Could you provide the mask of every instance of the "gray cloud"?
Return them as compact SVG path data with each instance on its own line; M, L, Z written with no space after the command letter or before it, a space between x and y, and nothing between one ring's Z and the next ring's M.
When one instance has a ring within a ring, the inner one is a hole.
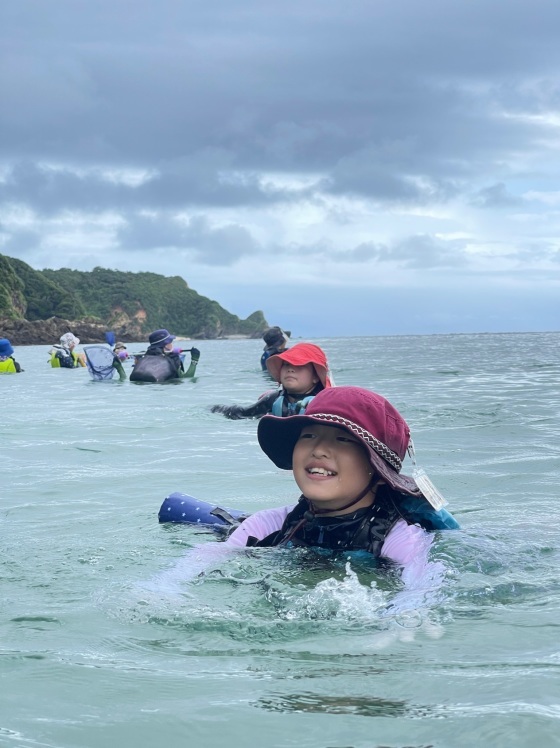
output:
M220 159L212 154L206 154L187 162L164 166L168 171L154 175L138 186L112 181L104 176L105 170L102 165L96 171L54 170L28 162L19 162L12 167L9 175L0 186L0 202L24 202L40 213L52 215L62 208L72 210L127 210L133 208L137 210L180 209L190 205L199 206L229 207L243 205L257 206L295 200L297 196L284 190L271 188L264 190L256 175L249 175L242 181L224 181L220 175Z
M493 208L509 207L523 204L521 199L511 194L504 183L499 183L478 191L471 199L471 204L477 207L495 209Z
M513 0L501 9L478 1L464 7L439 0L423 3L355 2L350 14L344 2L329 3L329 9L304 7L300 3L244 2L242 11L223 1L202 7L200 3L165 0L155 9L139 1L131 14L102 1L91 6L60 0L50 16L41 2L28 0L4 12L4 76L2 90L5 115L0 137L3 158L36 158L146 166L196 154L209 147L226 153L236 168L327 169L345 159L358 159L364 150L377 154L370 164L374 175L384 148L409 140L409 155L391 162L401 171L408 161L444 174L467 153L493 149L496 159L536 127L495 117L495 106L545 106L555 92L528 90L510 76L556 76L560 55L552 29L560 19L560 9L551 1L539 0L530 6Z
M421 284L428 274L481 273L465 250L465 241L437 237L469 236L473 245L493 247L484 258L485 272L513 272L524 267L528 279L559 263L554 239L560 229L553 193L560 164L557 152L560 51L560 4L555 0L509 0L505 3L400 0L305 2L298 0L214 0L210 4L187 0L77 3L73 0L4 2L0 32L0 215L5 223L0 251L25 258L49 255L53 264L63 264L66 248L73 246L82 266L110 249L131 269L143 270L150 253L164 252L172 265L221 270L254 258L263 262L302 262L306 278L323 258L356 272L362 264L392 266L414 271ZM76 245L63 218L67 214L76 215ZM134 184L118 172L146 174ZM103 213L115 216L112 226L102 225ZM14 205L27 219L13 220ZM522 197L544 192L542 200Z
M401 263L406 267L415 269L454 268L465 265L466 261L464 254L465 243L461 241L443 241L435 237L427 235L417 235L405 239L395 244L391 251L391 258Z
M254 255L259 247L248 230L241 226L232 224L213 228L204 216L196 216L185 222L180 222L170 216L147 217L143 216L130 217L126 226L118 231L118 238L122 248L131 252L148 249L172 248L188 252L193 259L204 265L213 265L228 266L245 256Z
M347 263L360 265L372 261L377 264L387 264L404 268L429 270L454 268L467 265L467 259L464 252L466 242L457 240L446 241L430 235L413 235L391 243L363 242L355 246L344 249L335 248L328 240L302 245L292 245L286 248L274 247L273 254L285 254L291 257L304 257L313 259L320 263L326 260L339 263Z

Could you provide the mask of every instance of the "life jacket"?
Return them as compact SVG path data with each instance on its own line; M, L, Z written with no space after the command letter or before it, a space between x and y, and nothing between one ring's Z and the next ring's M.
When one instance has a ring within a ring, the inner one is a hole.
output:
M14 359L10 356L6 357L0 357L0 374L7 373L17 373L17 370Z
M314 395L305 396L296 402L290 402L289 398L284 394L282 394L274 400L271 411L272 415L284 417L294 415L303 415L306 408L314 397Z
M81 366L79 353L72 352L60 345L56 344L50 351L51 355L50 362L52 368L76 368Z
M283 545L317 547L340 551L367 551L377 558L388 534L398 520L403 519L409 524L418 524L428 530L459 528L458 524L450 514L443 509L438 512L430 507L424 499L408 501L409 497L384 485L379 487L374 504L368 507L343 516L333 517L318 516L313 513L309 502L305 497L301 497L297 505L287 516L281 529L259 541L249 537L248 545L269 547Z

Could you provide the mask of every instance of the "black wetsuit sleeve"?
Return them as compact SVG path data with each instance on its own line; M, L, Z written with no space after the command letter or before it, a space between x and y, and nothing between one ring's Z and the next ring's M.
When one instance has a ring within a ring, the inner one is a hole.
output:
M233 420L248 418L258 418L266 414L271 412L273 403L279 395L278 391L274 390L266 394L255 403L249 406L227 405L215 405L211 407L211 412L217 413L221 413L227 418Z

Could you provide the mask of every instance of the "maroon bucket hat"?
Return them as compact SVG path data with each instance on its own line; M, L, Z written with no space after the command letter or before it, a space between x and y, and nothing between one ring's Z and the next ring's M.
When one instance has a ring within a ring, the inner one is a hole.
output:
M400 492L419 497L422 493L413 478L400 473L410 439L410 429L400 413L381 395L356 386L340 386L323 390L316 395L307 407L304 415L281 417L267 415L260 419L257 431L259 443L265 453L280 469L291 469L293 449L304 426L315 423L340 427L352 433L363 443L373 468L389 486Z

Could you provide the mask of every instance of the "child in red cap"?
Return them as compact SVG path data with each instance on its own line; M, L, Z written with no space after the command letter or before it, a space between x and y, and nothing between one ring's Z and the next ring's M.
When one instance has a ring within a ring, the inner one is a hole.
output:
M286 416L304 413L306 408L317 393L333 386L326 355L319 346L309 343L299 343L284 352L270 356L266 361L267 368L272 377L280 384L280 388L266 393L255 403L249 406L227 405L213 405L210 411L221 413L230 419L257 418L270 413L277 416Z

